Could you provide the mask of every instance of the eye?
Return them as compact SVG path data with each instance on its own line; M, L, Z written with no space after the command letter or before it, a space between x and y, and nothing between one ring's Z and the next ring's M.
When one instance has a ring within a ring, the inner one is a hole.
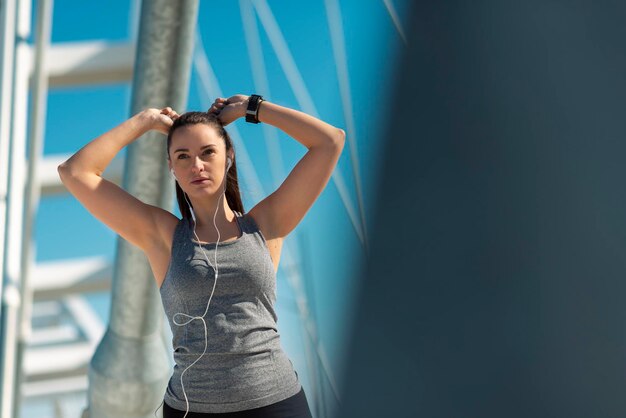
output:
M177 159L181 160L179 159L183 159L187 157L187 155L185 154L179 154L177 158Z
M204 154L207 154L214 153L214 150L209 148L208 150L207 148L204 152Z

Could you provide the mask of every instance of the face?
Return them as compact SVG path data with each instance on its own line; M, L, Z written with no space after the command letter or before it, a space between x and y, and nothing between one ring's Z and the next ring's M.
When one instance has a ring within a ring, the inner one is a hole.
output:
M224 139L218 136L215 128L202 124L194 124L178 128L172 135L169 152L170 162L169 160L170 169L173 169L180 187L189 195L197 195L207 193L213 194L222 191L223 183L225 179L227 154Z

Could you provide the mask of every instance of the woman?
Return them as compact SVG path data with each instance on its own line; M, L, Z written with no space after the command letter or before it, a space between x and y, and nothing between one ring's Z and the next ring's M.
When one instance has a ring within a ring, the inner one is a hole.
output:
M235 95L227 99L218 97L207 112L190 112L179 116L172 108L145 110L92 141L59 166L59 174L66 187L93 215L147 255L172 330L175 366L164 397L164 417L223 417L303 418L311 416L305 395L291 362L281 348L274 309L276 276L283 240L299 223L326 185L343 149L345 135L343 131L304 113L262 100L260 96ZM278 189L244 213L237 180L236 156L232 141L223 127L242 117L253 123L263 122L275 126L309 148ZM176 183L177 198L182 219L165 210L143 203L100 175L119 151L150 129L167 134L168 165Z

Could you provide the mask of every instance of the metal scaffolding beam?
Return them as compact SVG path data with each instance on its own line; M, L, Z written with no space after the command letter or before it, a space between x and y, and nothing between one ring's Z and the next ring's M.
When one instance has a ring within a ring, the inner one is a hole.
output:
M35 264L32 275L32 286L34 293L34 301L40 301L61 298L68 295L101 292L108 292L111 288L112 264L104 256L91 257L72 260L51 261Z
M14 384L16 389L14 418L20 418L20 390L24 377L24 356L27 345L32 332L31 323L33 296L33 291L30 284L31 267L34 263L35 257L35 222L41 193L38 174L39 162L43 153L43 146L47 104L48 84L48 78L46 72L46 49L50 43L52 20L53 0L39 0L37 6L35 38L34 70L32 78L31 89L30 128L28 134L29 150L24 198L24 215L20 261L21 300L18 318L19 325L17 337L16 370Z
M4 259L6 216L8 187L10 130L13 88L13 70L15 39L15 0L0 1L0 275L4 270ZM0 299L3 305L6 294L3 283L0 287ZM5 320L0 312L0 321ZM0 333L0 343L4 340ZM2 372L2 367L0 362L0 377ZM3 395L0 391L0 400Z
M17 342L21 293L20 272L21 244L22 236L21 231L23 207L25 160L28 78L30 63L29 48L26 41L30 36L30 0L1 2L2 48L2 95L1 146L2 170L6 177L2 176L0 190L2 234L1 272L3 285L2 306L0 316L0 370L0 386L2 390L0 396L0 417L12 417L14 413L15 399L19 394L14 385L14 378L17 367Z
M46 155L40 162L40 166L38 172L38 178L37 180L41 187L41 195L45 197L54 195L63 194L69 195L65 187L58 176L57 167L64 161L70 158L71 154ZM103 174L104 178L118 185L121 185L124 160L122 156L118 155L111 162Z
M101 83L126 82L131 79L133 70L135 51L135 45L128 43L114 43L102 41L57 43L53 44L48 52L48 58L49 64L48 68L49 82L50 87L59 87Z

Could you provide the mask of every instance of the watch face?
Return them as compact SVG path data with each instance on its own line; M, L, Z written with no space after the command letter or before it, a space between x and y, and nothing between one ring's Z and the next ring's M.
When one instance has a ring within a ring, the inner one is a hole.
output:
M247 110L253 110L256 108L258 101L258 99L253 95L252 95L249 100Z
M259 123L257 114L258 110L258 105L262 100L262 96L254 94L252 94L249 98L248 102L248 106L246 112L246 121L253 123Z
M255 95L251 95L249 99L248 106L247 110L252 110L256 111L256 109L258 106L259 101L261 98L261 96Z

